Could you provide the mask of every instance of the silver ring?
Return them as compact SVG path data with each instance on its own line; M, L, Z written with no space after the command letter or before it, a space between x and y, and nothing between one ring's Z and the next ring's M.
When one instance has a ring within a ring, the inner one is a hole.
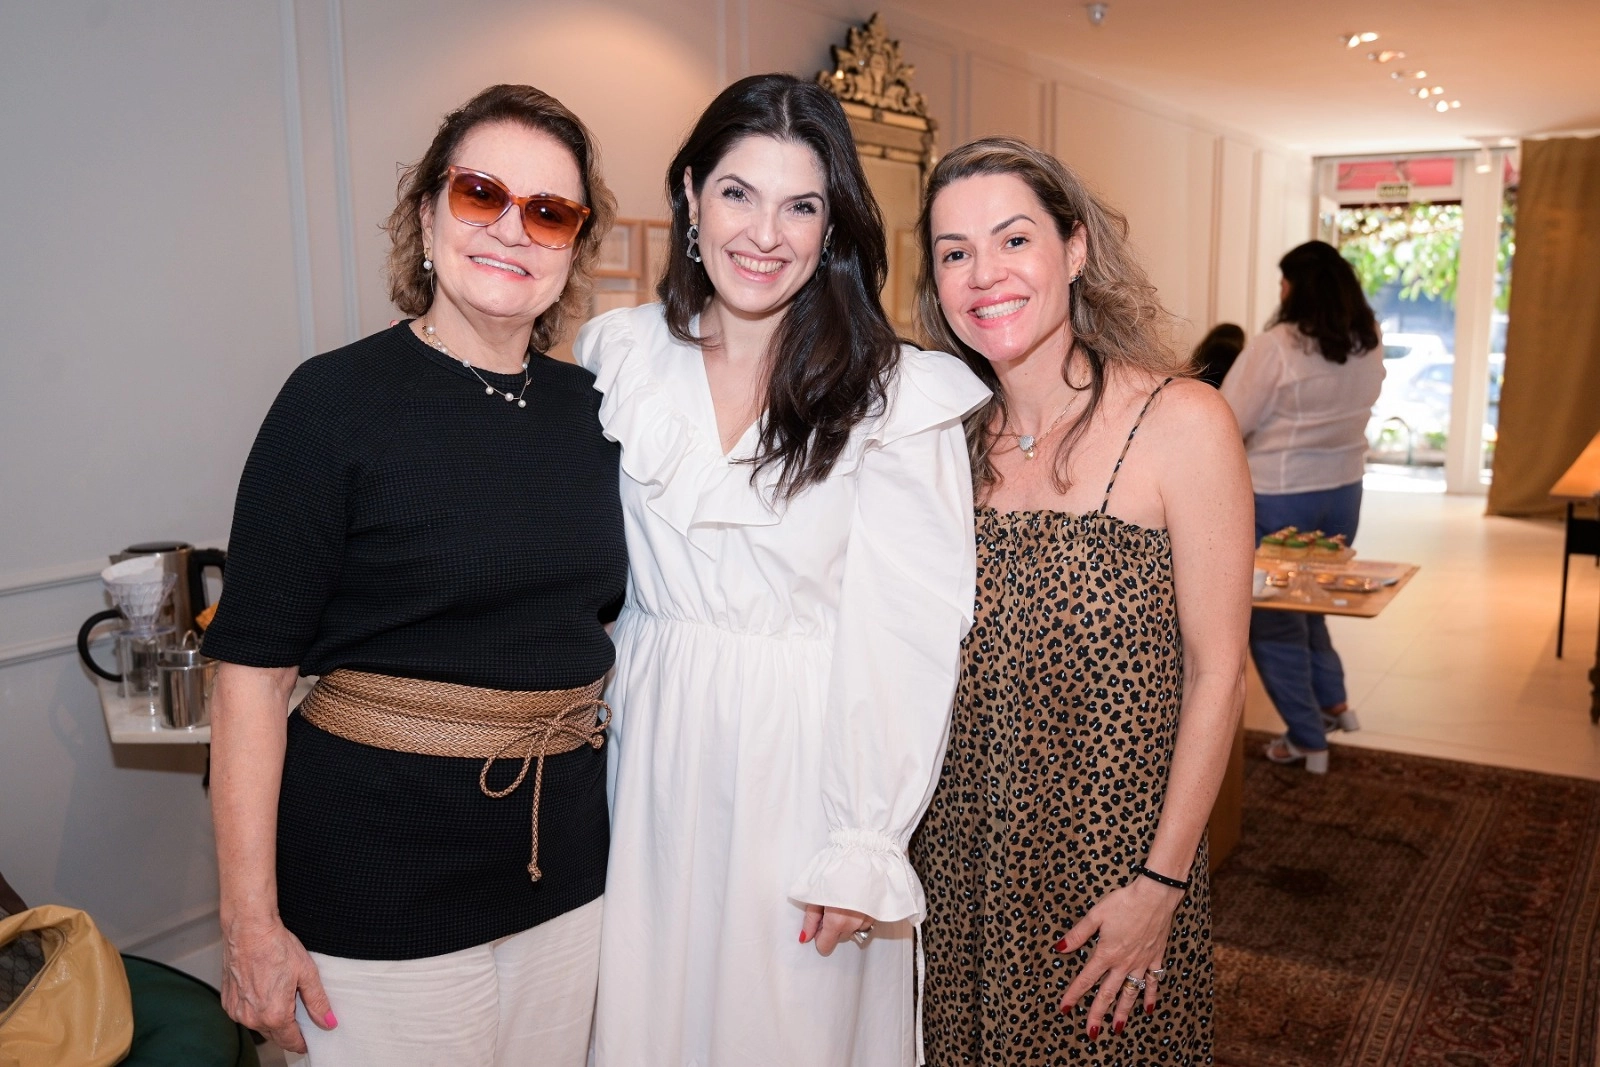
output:
M1163 981L1167 973L1164 968L1152 968L1147 973L1149 978L1158 982Z
M865 947L872 935L873 925L869 924L852 933L850 936L860 946Z
M1126 976L1123 983L1125 987L1142 994L1146 988L1146 981L1131 974Z

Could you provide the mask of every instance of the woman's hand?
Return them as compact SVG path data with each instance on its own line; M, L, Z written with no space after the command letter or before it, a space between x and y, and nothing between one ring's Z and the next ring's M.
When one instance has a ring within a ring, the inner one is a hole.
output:
M227 924L224 930L224 954L221 999L226 1012L233 1020L257 1031L285 1050L303 1054L308 1050L295 1016L295 1002L297 990L311 1017L324 1029L332 1030L337 1024L314 963L297 938L276 920Z
M874 920L862 913L846 909L826 908L816 905L807 905L802 929L799 939L802 944L814 942L820 955L827 957L841 941L864 929L870 930Z
M1056 952L1075 952L1097 937L1097 942L1084 968L1069 985L1059 1007L1063 1013L1071 1013L1082 998L1099 984L1088 1014L1087 1027L1091 1040L1098 1037L1104 1018L1114 1010L1112 1030L1120 1035L1140 995L1123 981L1129 975L1145 980L1143 999L1146 1015L1154 1012L1160 985L1149 973L1164 968L1165 953L1175 911L1185 892L1161 885L1148 878L1140 877L1104 897L1053 947Z

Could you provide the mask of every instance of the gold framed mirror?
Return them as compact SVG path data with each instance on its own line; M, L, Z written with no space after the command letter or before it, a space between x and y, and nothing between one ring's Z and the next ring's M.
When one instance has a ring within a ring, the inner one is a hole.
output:
M923 188L936 161L936 121L927 114L926 99L910 85L916 69L903 60L899 41L889 38L876 13L864 25L850 28L845 45L831 46L834 70L818 72L817 82L838 98L847 116L869 184L884 214L890 273L882 295L885 310L898 331L909 337L914 331L916 273L918 265L916 225Z

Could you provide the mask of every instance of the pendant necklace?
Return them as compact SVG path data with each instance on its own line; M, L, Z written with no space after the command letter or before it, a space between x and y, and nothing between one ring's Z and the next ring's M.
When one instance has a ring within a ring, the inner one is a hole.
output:
M1028 460L1036 459L1038 444L1057 427L1070 409L1070 404L1061 410L1055 418L1044 430L1037 434L1018 434L1002 431L1003 435L1016 439L1019 452Z
M424 340L432 347L446 356L459 362L475 376L484 387L487 395L501 394L507 402L515 402L519 408L527 408L524 396L531 381L531 376L528 370L530 361L525 357L522 363L524 382L521 392L517 394L507 391L502 392L487 382L473 365L467 360L453 353L436 335L432 324L424 324L423 328Z

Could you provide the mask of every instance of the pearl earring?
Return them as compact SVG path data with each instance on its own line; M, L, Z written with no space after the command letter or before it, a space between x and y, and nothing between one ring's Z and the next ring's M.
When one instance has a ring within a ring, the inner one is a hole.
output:
M433 263L431 259L431 252L425 248L424 253L424 258L422 263L422 267L425 272L431 272L433 269Z

